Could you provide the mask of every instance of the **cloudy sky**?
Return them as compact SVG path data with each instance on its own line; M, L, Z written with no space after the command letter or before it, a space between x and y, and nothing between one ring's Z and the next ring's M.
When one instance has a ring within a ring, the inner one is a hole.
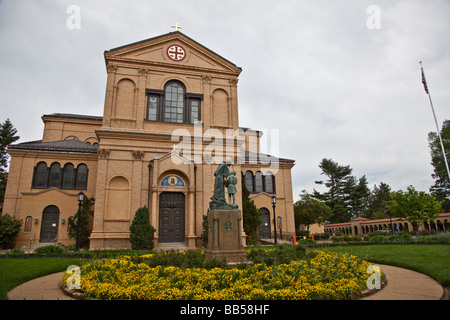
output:
M184 28L180 31L243 68L239 83L239 125L267 131L279 130L280 143L279 150L266 150L282 157L297 160L292 172L295 199L302 189L313 191L314 181L321 179L318 163L324 158L330 158L342 165L351 165L357 178L366 174L370 187L383 181L396 190L412 185L426 192L433 183L427 136L428 132L436 130L428 98L422 86L419 61L422 59L440 127L450 115L450 0L318 0L314 1L288 0L143 0L71 1L45 0L0 0L0 122L9 117L21 135L20 142L41 139L43 130L42 115L56 112L102 115L106 80L103 52L119 46L170 32L170 26L177 22ZM71 5L80 9L79 28L70 28L73 11L66 12Z

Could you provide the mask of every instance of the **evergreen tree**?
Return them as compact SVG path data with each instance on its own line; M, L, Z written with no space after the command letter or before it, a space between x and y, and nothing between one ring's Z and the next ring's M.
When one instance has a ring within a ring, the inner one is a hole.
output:
M154 238L155 228L150 224L149 217L149 209L145 206L140 208L136 211L135 216L130 226L130 242L133 250L149 250L153 249L154 245Z
M249 192L243 181L242 184L242 203L243 209L242 207L243 217L243 227L245 232L247 236L247 242L249 243L256 242L258 238L258 228L262 221L261 217L261 213L255 205L253 200L249 200Z
M351 175L352 169L348 166L342 166L330 159L323 158L319 166L322 170L322 174L329 178L325 181L315 181L316 184L325 185L329 190L321 194L314 189L313 196L318 199L324 201L327 206L329 206L333 213L331 220L332 223L336 223L349 221L351 218L351 214L349 209L350 195L356 184L356 178Z
M1 124L0 129L0 208L4 207L3 206L4 197L6 186L8 174L7 170L8 166L9 154L8 156L7 150L7 146L21 138L15 134L17 134L17 130L8 118L5 122Z
M89 238L92 232L93 226L93 217L94 213L93 208L95 199L91 197L92 198L85 197L82 204L81 208L81 212L79 240L79 248L89 248ZM77 211L73 218L68 220L68 236L72 239L76 239L77 233L77 228L79 212Z
M370 219L377 219L388 218L389 209L386 209L387 205L391 204L392 200L390 196L391 192L390 186L382 182L381 182L379 186L375 185L373 190L371 193L369 203L369 213L366 217Z
M436 183L430 188L430 193L434 195L439 201L444 201L442 206L445 212L450 212L450 183L444 160L441 144L437 132L430 132L428 135L428 139L431 156L431 163L434 168L434 172L432 176ZM445 120L441 129L441 135L446 153L447 160L450 160L450 120Z
M350 207L351 213L353 217L367 217L369 212L369 202L371 193L368 187L368 183L365 175L363 175L355 186L350 195Z
M339 223L348 221L359 216L366 216L368 208L370 192L367 186L367 180L365 175L358 180L352 173L353 169L349 166L343 166L332 160L323 158L319 166L322 170L322 174L329 178L325 181L315 181L316 184L323 185L329 189L326 192L320 193L314 189L313 196L322 201L332 210L333 214L331 218L331 223Z

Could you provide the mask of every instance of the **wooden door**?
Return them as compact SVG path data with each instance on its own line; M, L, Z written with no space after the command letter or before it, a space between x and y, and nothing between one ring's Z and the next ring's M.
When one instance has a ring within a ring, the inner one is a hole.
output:
M166 242L185 242L185 197L183 193L175 192L165 192L160 195L159 210L159 242L163 243Z
M262 221L259 227L258 234L259 239L270 239L271 237L271 228L270 217L270 213L267 208L262 208L259 210L262 214L261 217Z
M40 237L40 242L56 242L57 240L59 221L59 217L60 213L58 207L52 205L46 207L43 212L42 217Z

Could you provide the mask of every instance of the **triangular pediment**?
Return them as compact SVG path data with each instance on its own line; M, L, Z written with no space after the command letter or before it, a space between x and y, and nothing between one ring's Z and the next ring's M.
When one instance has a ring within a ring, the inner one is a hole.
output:
M193 160L185 157L176 151L172 151L159 157L154 157L154 160L158 161L161 163L166 162L170 162L173 164L178 165L185 164L189 165L193 163Z
M130 62L146 64L167 65L172 65L178 67L192 68L231 73L238 75L242 70L233 63L180 32L176 31L163 35L115 48L105 52L105 60L121 60L125 62Z

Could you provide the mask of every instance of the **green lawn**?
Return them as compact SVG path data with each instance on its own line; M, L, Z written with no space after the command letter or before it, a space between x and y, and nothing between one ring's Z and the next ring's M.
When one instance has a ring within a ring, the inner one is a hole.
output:
M71 258L7 258L5 259L0 259L0 300L6 300L8 291L21 284L32 279L46 275L66 270L69 265L80 265L87 263L89 259Z
M371 262L392 265L402 267L420 272L428 275L437 280L442 286L450 286L450 245L366 245L364 246L353 246L337 247L321 248L320 250L354 254Z

